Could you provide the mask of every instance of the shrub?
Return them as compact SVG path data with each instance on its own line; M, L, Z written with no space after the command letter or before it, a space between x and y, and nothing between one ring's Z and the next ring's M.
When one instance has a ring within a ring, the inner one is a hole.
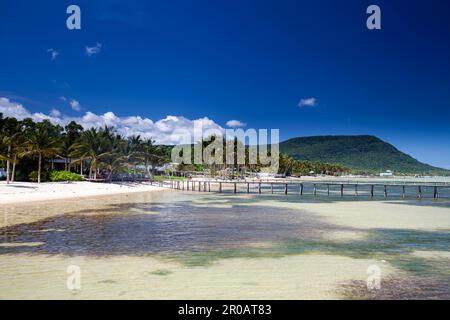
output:
M81 181L84 179L78 174L77 174L67 171L51 171L50 174L50 180L54 182L69 181Z
M28 176L29 180L33 182L37 182L38 180L38 171L31 171ZM47 175L45 171L42 171L41 174L41 182L43 182L47 180Z

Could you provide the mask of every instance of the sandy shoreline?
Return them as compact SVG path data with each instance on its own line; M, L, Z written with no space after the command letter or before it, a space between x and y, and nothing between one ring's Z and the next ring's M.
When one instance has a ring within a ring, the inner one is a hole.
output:
M151 185L148 183L103 183L81 182L61 182L41 183L41 184L25 182L16 182L9 184L5 182L0 182L0 205L11 204L18 204L28 202L47 201L52 200L69 199L100 196L142 192L148 192L165 190L167 189Z

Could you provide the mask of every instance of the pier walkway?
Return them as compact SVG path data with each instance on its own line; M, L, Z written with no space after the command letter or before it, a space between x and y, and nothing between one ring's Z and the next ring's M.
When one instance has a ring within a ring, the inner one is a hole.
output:
M412 183L408 182L402 183L393 181L391 182L369 182L315 181L308 180L306 181L273 181L267 180L263 181L257 180L206 180L168 180L159 182L160 187L166 187L177 190L203 192L231 193L234 194L242 193L271 194L279 194L290 195L295 194L300 196L307 195L320 196L318 195L337 196L367 196L371 198L378 197L399 197L403 199L412 197L417 198L450 198L450 183Z

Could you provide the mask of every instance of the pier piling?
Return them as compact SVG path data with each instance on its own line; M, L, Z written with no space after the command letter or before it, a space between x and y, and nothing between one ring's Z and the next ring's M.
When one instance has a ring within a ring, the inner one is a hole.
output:
M312 187L312 193L315 197L320 196L322 191L329 196L333 196L332 188L340 186L340 197L345 197L345 186L354 188L354 193L355 197L359 197L360 190L363 190L363 194L370 191L370 197L373 198L383 192L384 198L389 198L388 188L392 187L392 195L398 194L403 199L407 199L407 192L410 187L413 191L417 187L417 199L425 197L437 199L440 197L449 197L447 192L450 188L450 184L440 183L427 184L409 183L388 183L384 181L382 183L350 182L336 182L326 181L312 182L304 181L300 182L290 181L264 181L258 180L248 181L230 181L198 180L194 181L190 180L181 180L169 179L171 180L151 181L152 185L185 191L211 192L211 183L215 192L224 193L223 184L232 186L231 192L235 194L239 193L239 188L246 188L246 194L250 194L250 185L256 185L258 194L262 194L263 188L270 189L271 194L277 194L278 188L284 187L284 191L280 191L280 194L289 195L289 188L292 187L300 196L304 195L305 187ZM383 187L383 190L379 190L378 187ZM218 189L214 187L218 183ZM245 186L238 187L242 184ZM359 188L362 184L363 188ZM244 194L245 191L241 190Z

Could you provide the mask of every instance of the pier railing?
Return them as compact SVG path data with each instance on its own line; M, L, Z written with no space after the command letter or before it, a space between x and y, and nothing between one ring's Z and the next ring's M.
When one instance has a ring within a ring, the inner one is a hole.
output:
M367 196L371 198L378 197L399 197L403 199L412 197L419 198L450 198L450 184L446 183L420 183L378 182L309 181L284 181L262 180L167 180L159 182L159 186L185 191L228 193L235 194L242 193L298 195L300 196L309 195L317 196L321 195L334 196Z

